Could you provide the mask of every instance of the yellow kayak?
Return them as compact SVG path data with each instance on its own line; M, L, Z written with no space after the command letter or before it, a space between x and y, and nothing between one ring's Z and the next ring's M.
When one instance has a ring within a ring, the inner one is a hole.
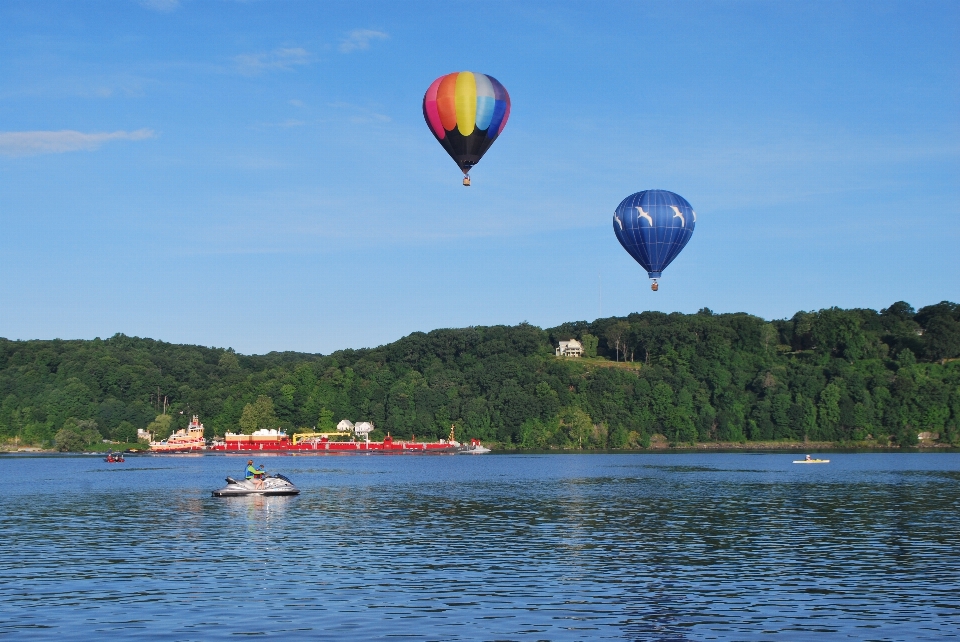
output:
M807 459L803 460L794 460L793 463L796 464L813 464L828 463L831 461L828 459Z

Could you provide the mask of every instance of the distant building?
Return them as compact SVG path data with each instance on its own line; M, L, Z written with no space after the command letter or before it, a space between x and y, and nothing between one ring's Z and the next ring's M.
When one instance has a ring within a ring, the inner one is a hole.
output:
M581 357L583 356L583 347L581 343L574 339L567 341L560 341L555 353L558 356Z
M371 423L367 422L357 422L354 427L355 434L368 434L375 429Z
M337 426L337 430L340 432L354 432L354 424L350 421L344 418Z
M137 437L138 441L143 441L150 442L154 439L152 433L143 429L137 429Z

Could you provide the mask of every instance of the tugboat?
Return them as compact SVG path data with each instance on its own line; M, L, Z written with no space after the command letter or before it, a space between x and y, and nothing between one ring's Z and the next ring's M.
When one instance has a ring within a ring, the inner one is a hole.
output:
M177 431L165 440L158 442L150 442L150 452L156 452L179 453L189 452L202 451L206 448L206 443L204 437L204 427L199 421L197 415L193 415L192 420L186 429L182 429Z

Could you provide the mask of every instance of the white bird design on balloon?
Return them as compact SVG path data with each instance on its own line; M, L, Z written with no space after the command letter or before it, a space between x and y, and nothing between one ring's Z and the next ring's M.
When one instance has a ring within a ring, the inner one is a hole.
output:
M670 207L675 213L673 218L678 218L678 216L681 220L682 227L685 227L685 219L683 215L677 207L673 205L670 205Z
M623 230L623 224L620 218L615 214L614 218L616 222L617 222L619 226L621 231Z
M644 211L641 206L635 206L638 212L638 222L640 218L645 218L648 222L651 227L655 224L654 223L650 214Z

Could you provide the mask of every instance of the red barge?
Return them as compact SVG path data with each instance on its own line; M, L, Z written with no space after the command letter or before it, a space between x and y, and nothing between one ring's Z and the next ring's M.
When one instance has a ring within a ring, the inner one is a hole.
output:
M403 454L438 453L460 453L479 454L491 452L476 439L471 439L469 444L462 444L454 439L454 430L452 426L449 439L430 442L395 440L388 434L383 441L371 441L367 438L373 427L365 422L354 425L345 421L340 424L348 424L349 428L338 427L338 432L295 433L292 438L283 432L276 430L259 430L250 435L226 433L224 440L217 440L207 449L216 452L271 452L324 454L329 453L360 453L367 452Z

